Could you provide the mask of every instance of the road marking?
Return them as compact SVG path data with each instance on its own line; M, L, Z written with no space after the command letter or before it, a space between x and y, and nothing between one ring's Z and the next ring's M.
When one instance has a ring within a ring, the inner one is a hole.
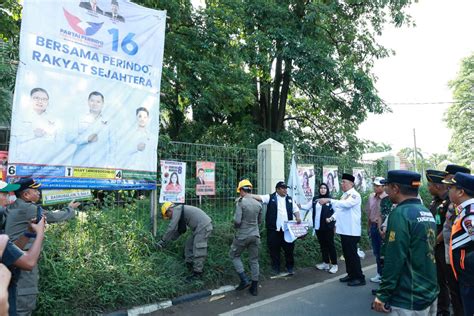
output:
M260 301L253 304L242 307L225 313L219 314L221 316L230 316L245 312L255 308L257 308L274 302L288 297L294 295L300 294L307 291L317 288L321 286L338 280L342 276L335 276L337 277L330 278L318 283L306 286L277 296ZM376 267L376 263L371 265L363 268L362 271L366 271Z

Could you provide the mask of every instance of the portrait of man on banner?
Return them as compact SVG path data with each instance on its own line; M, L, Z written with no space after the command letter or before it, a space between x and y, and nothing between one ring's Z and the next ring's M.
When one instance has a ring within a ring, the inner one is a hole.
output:
M200 161L196 161L196 195L200 196L207 195L215 195L215 162Z

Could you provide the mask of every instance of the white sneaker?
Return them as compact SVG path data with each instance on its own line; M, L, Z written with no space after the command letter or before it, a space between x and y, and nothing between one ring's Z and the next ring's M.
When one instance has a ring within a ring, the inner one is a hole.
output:
M319 270L328 270L330 269L330 265L326 263L322 262L324 263L317 264L316 267Z
M332 274L334 274L338 272L338 265L332 265L328 272Z
M374 277L370 278L370 281L376 283L380 283L381 281L381 276L378 274L377 273Z

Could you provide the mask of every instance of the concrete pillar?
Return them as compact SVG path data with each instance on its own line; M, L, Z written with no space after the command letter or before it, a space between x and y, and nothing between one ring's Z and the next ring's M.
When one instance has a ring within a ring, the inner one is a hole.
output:
M258 190L258 194L268 194L274 192L275 184L279 181L284 180L284 146L280 143L270 138L258 145L258 164L257 168L258 176L257 180Z

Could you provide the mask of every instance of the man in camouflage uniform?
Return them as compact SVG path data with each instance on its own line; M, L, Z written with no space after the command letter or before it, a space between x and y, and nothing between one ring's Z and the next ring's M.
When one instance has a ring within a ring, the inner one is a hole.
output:
M254 199L246 196L252 191L252 185L249 180L241 180L236 191L241 195L237 200L234 221L234 225L236 229L236 233L229 254L235 269L240 278L240 283L235 290L242 290L250 286L249 292L256 297L258 293L259 265L259 250L260 240L259 225L262 221L262 205ZM251 284L245 273L243 264L241 258L241 253L246 249L248 249L251 272Z
M203 271L204 263L207 257L208 239L212 232L213 228L211 218L202 210L193 206L181 204L174 204L170 202L165 202L162 206L162 214L164 219L170 220L167 230L160 240L156 245L157 249L162 249L169 241L178 239L180 235L184 233L187 227L192 228L192 233L185 243L185 261L189 268L193 268L193 274L187 277L187 281L192 281L193 279L201 277Z
M39 205L35 204L40 201L40 189L41 184L35 181L31 178L24 178L17 182L21 187L15 193L17 198L15 202L7 207L6 216L5 232L14 243L18 245L21 236L25 236L31 239L22 250L27 251L31 246L36 235L28 232L28 226L31 220L37 217ZM32 271L21 271L17 283L17 298L16 302L17 308L17 315L30 315L36 307L36 300L38 292L39 273L38 266L35 266ZM44 214L49 224L53 223L65 221L75 217L75 210L81 203L73 201L67 207L59 211L49 212L44 211Z
M445 315L449 315L450 298L447 280L448 266L446 265L445 252L445 248L442 231L446 216L447 211L449 204L448 191L446 185L442 183L446 173L445 171L433 170L426 170L426 178L428 182L428 189L433 198L429 208L435 220L437 228L435 254L437 273L437 278L440 291L438 296L437 315L443 316Z
M434 249L436 238L436 227L435 220L429 210L425 208L417 197L421 177L419 173L401 170L393 170L388 172L387 178L383 182L386 192L392 202L398 205L391 213L388 220L387 232L385 238L385 257L381 283L373 303L373 308L380 312L389 312L391 307L394 315L436 315L437 297L439 291L436 279L436 269L434 253Z

